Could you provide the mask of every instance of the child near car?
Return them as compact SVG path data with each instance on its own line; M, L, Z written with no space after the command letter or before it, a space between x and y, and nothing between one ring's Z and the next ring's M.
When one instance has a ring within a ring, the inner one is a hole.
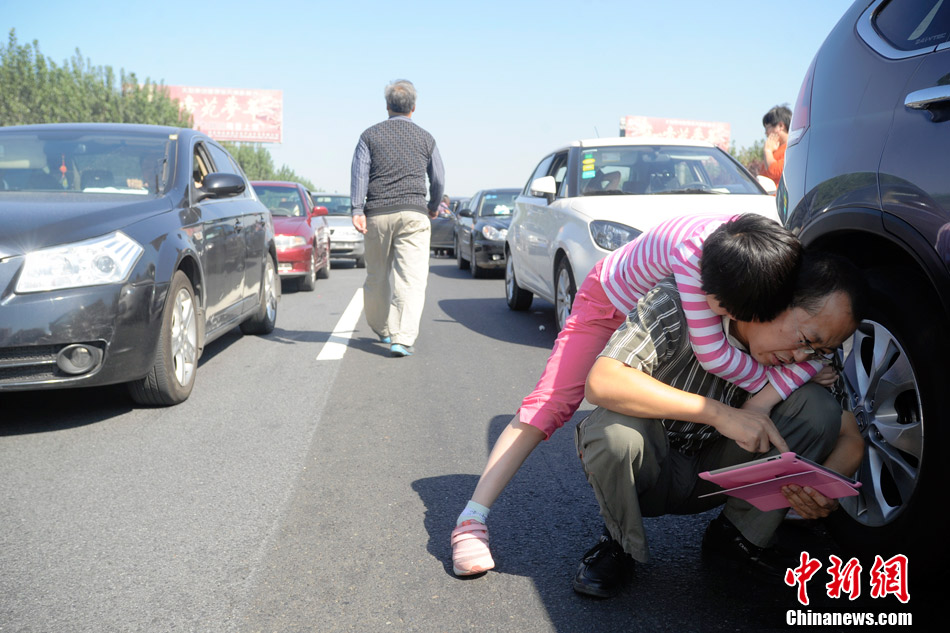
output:
M803 248L797 238L774 221L755 214L735 216L684 216L661 223L598 262L577 291L570 316L557 338L545 368L533 392L524 399L518 412L496 441L472 497L460 515L451 536L454 573L461 576L482 573L494 567L488 541L487 518L490 507L532 450L573 416L583 399L587 375L606 342L645 293L661 280L673 274L682 299L692 348L704 369L754 394L744 406L766 412L817 373L822 364L815 361L765 368L746 353L729 344L722 325L722 316L747 321L771 321L789 305Z

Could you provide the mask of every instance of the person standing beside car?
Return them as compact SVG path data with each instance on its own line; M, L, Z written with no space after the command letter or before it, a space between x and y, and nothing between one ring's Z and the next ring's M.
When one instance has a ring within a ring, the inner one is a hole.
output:
M389 118L365 130L360 137L351 165L351 187L352 221L355 228L365 235L365 254L367 277L364 286L364 299L367 322L382 342L390 344L391 354L396 357L410 356L418 333L427 282L430 239L430 214L436 213L444 191L444 168L434 137L410 120L415 108L416 90L409 80L398 80L389 84L384 91ZM390 285L390 272L394 273L394 284ZM426 176L429 180L427 202Z
M766 168L763 174L775 182L778 187L784 166L788 135L792 112L787 106L775 106L763 116L763 124L767 138L764 147L764 156Z

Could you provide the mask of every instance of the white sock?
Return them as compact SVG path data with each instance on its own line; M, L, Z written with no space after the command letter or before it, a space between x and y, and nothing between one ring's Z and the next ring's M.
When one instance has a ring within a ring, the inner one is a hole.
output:
M458 525L467 520L474 520L483 524L487 524L487 517L491 509L489 508L470 500L456 521Z

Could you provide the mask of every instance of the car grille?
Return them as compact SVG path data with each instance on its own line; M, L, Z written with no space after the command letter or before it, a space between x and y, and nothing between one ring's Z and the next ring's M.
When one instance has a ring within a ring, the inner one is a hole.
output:
M57 355L64 345L16 347L0 349L0 385L49 380L63 377L62 373L58 371L56 363Z

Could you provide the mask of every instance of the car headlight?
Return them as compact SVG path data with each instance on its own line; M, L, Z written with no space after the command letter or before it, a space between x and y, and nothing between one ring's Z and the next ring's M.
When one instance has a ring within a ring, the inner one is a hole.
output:
M305 246L307 243L306 239L300 236L292 235L275 235L275 244L278 250L283 250L295 247Z
M615 250L642 234L640 230L618 223L606 221L592 221L589 226L591 235L596 245L606 250Z
M123 233L118 231L108 235L80 242L38 250L27 254L16 287L16 293L39 292L69 288L111 284L124 282L130 274L133 267L144 251L143 247Z
M491 225L485 225L481 231L484 237L489 240L496 241L505 241L507 234L507 229L500 229Z

